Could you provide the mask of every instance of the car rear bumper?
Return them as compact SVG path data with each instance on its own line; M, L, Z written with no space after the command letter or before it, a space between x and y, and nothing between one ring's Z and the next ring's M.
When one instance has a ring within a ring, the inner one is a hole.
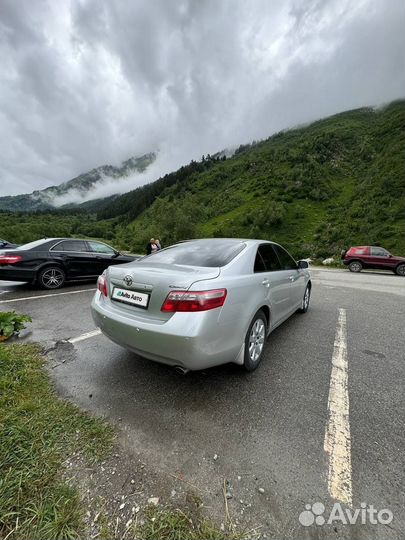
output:
M24 269L12 266L11 264L6 266L0 266L0 280L9 281L28 282L32 282L35 280L36 276L35 272L30 269Z
M110 340L148 359L173 366L179 366L191 370L199 370L230 362L241 363L239 359L244 337L235 334L231 325L218 325L218 310L195 313L175 313L168 321L148 321L144 318L131 318L117 309L111 301L106 299L97 290L91 305L91 309L94 322Z

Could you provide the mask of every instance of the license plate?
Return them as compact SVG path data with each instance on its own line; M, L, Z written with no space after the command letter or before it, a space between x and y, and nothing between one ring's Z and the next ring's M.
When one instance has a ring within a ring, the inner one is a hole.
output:
M132 291L125 289L114 287L112 295L112 299L133 305L147 309L149 300L150 295L148 294L136 291Z

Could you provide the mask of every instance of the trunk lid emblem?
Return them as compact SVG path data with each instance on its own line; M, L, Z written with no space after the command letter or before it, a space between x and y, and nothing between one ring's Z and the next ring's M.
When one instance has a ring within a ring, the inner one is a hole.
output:
M132 285L133 281L132 277L129 275L128 275L123 278L124 283L128 286L128 287Z

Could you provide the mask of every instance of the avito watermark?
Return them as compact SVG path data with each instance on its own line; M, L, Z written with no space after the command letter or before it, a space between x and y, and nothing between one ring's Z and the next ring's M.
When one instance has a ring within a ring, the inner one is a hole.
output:
M307 527L314 525L321 526L325 524L331 524L340 523L345 525L360 524L378 524L387 525L391 523L393 519L393 514L391 510L387 509L376 509L373 505L369 505L363 501L360 505L360 508L353 509L345 507L338 502L334 503L329 515L325 514L325 507L323 503L319 502L305 505L305 510L300 513L299 518L300 524Z

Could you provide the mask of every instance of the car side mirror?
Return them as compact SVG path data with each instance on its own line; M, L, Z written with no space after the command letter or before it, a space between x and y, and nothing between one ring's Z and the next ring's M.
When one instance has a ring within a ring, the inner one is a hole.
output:
M114 249L114 253L112 257L114 258L120 256L121 254L119 251L115 250Z
M302 269L306 269L309 268L309 263L307 261L303 260L299 260L298 263L298 268Z

